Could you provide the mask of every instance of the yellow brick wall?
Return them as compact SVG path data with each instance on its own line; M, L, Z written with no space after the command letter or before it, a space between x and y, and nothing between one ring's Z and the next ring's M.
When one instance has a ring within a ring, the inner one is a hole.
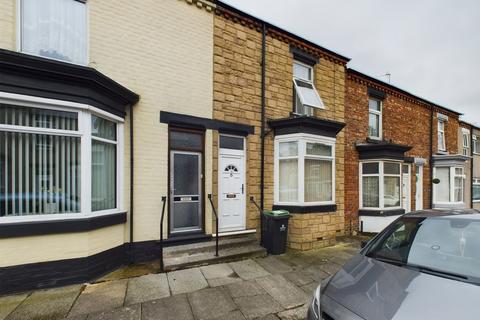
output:
M161 196L167 195L168 166L168 125L160 123L160 111L163 110L208 118L212 118L213 46L213 13L197 4L188 5L189 1L167 0L142 0L141 6L137 1L89 0L89 65L140 95L140 101L134 108L135 186L134 241L159 240L159 224L161 209ZM6 239L0 240L0 258L3 266L34 262L81 257L108 249L129 241L129 223L122 225L86 233ZM1 0L0 5L0 48L16 50L16 0ZM129 148L129 118L127 113L125 126L124 191L125 210L129 210ZM212 133L207 130L205 144L205 174L206 194L211 192L212 176ZM212 220L210 208L206 206L206 221ZM211 233L211 224L207 224L207 233ZM169 223L165 220L165 235Z
M255 133L247 138L247 196L251 195L260 201L260 157L261 143L260 136L261 114L261 33L257 30L249 27L247 23L236 22L221 15L215 15L214 27L214 119L230 121L255 126ZM334 243L336 234L343 234L344 225L344 135L343 131L337 136L336 153L336 197L337 211L328 213L302 214L295 214L291 222L288 240L291 248L305 250ZM268 33L266 40L266 119L276 119L289 117L292 107L293 84L292 80L293 66L293 57L288 43L276 38L273 33ZM326 110L316 110L316 117L344 122L345 76L345 66L322 57L315 67L315 84L326 106ZM273 204L274 190L274 181L273 132L265 140L265 209L271 209ZM247 207L247 228L259 228L258 211L250 202ZM214 142L214 164L218 156L216 146L216 136ZM214 165L214 189L217 193L216 179L217 169Z

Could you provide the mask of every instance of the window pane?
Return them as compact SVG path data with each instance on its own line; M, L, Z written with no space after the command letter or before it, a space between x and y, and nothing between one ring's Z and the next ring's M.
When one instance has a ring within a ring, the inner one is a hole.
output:
M319 143L307 143L306 146L306 153L309 155L328 156L332 156L332 148L331 146Z
M175 131L171 130L170 133L170 149L181 149L196 150L201 151L203 142L202 141L202 135L197 133L179 131Z
M303 79L308 81L312 81L312 79L311 68L303 65L302 64L294 63L293 68L293 73L295 77Z
M438 132L438 149L441 150L445 150L445 144L444 133L442 132Z
M400 178L398 177L384 177L384 207L388 208L389 207L399 207L400 205Z
M458 175L463 175L463 169L461 168L455 168L455 174Z
M316 90L312 84L299 80L295 80L294 83L295 82L296 89L300 96L300 99L303 105L306 105L321 108L323 107L323 103L320 98Z
M438 130L440 131L444 131L444 122L439 120L438 123Z
M86 43L87 39L86 10L86 5L80 1L68 0L22 0L22 27L21 34L22 46L21 50L24 52L45 57L81 64L87 64L87 48Z
M92 128L92 135L96 137L102 138L115 141L116 139L116 124L113 122L93 115L91 116Z
M303 105L296 90L294 90L295 100L295 113L300 115L313 116L314 114L313 107Z
M379 119L380 119L379 115L370 113L369 116L369 136L372 137L378 137L380 136L379 123Z
M378 174L379 172L379 163L363 163L362 166L362 170L363 174Z
M0 132L0 216L16 216L65 213L75 213L80 212L80 200L81 194L80 175L80 138L51 135L41 135L25 133Z
M279 145L279 153L280 157L298 156L298 142L294 141L292 142L280 142Z
M369 110L380 111L381 111L381 102L377 100L373 99L369 99Z
M449 202L450 200L450 168L446 167L448 168L436 168L436 178L440 180L440 181L436 186L436 200L440 202Z
M332 188L333 184L332 175L332 162L328 160L305 159L305 186L304 184L305 192L305 202L332 201Z
M92 203L92 211L111 209L116 208L116 145L108 143L92 140Z
M61 111L27 107L10 105L0 104L0 124L12 125L30 127L78 131L78 113Z
M362 197L363 207L367 207L378 208L379 206L379 177L363 177L362 182L363 180L362 189L363 187Z
M473 200L478 201L476 200L480 200L480 184L474 184L473 187L473 193L472 197L473 195Z
M400 164L396 163L385 162L384 165L384 173L387 174L400 174Z
M402 170L403 174L407 174L408 176L409 172L409 165L403 165L402 168L403 172Z
M454 189L454 202L463 202L464 181L465 180L461 177L455 177L454 184L455 184Z
M284 160L279 160L279 202L298 202L298 163L297 159L286 159Z
M244 140L243 138L220 135L220 148L232 149L237 150L243 150L244 148Z

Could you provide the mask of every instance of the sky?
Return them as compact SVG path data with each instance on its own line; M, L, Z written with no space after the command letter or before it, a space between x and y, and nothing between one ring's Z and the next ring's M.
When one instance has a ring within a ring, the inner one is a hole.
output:
M290 0L222 0L234 7L291 32L322 46L352 59L348 66L373 77L388 82L387 72L391 74L390 83L409 92L446 107L464 113L463 120L480 125L480 0L474 0Z

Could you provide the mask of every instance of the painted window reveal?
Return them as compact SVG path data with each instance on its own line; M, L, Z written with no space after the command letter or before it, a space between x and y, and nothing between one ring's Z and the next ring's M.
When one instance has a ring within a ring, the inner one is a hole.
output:
M334 156L335 146L335 140L307 135L296 135L276 137L275 150L275 196L277 204L304 205L327 204L333 204L335 200Z
M323 102L319 94L314 85L313 71L313 67L308 65L303 64L295 61L293 65L293 76L295 103L295 113L300 115L304 115L313 116L313 108L324 108Z
M369 98L368 104L369 106L369 133L368 133L370 138L378 139L382 139L382 101L377 99Z
M85 111L57 107L50 109L39 104L31 107L0 103L0 221L17 217L24 218L63 214L87 215L93 211L118 209L119 192L117 187L118 165L119 124ZM91 151L91 156L83 155L86 150ZM84 186L91 183L91 189Z
M434 167L434 178L438 183L434 184L434 201L436 204L455 203L464 203L465 183L466 179L465 170L463 167L450 167L447 166L443 167Z
M401 175L399 162L377 161L370 161L360 163L360 189L361 187L360 207L364 209L397 209L401 208L401 185L400 181Z
M20 22L20 50L23 52L49 58L85 65L87 64L87 10L85 1L69 0L21 0L20 5L20 11L21 15Z

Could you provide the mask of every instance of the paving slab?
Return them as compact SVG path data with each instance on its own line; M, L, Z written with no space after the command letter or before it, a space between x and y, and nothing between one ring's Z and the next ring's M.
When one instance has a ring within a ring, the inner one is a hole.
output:
M0 320L3 320L14 310L28 297L29 293L24 293L26 294L20 294L1 297L0 298Z
M278 317L282 320L302 320L306 319L308 308L308 304L306 304L302 306L297 308L288 310L278 313Z
M297 270L292 272L284 274L283 275L286 279L294 284L299 287L307 285L311 283L315 283L316 282L314 278L307 272L302 270Z
M245 281L228 285L226 288L229 292L230 296L233 298L253 296L265 294L267 293L265 291L256 281L253 280L249 281Z
M263 317L257 319L259 320L279 320L279 318L274 314L270 314Z
M287 264L287 263L274 256L267 256L267 257L256 259L255 261L266 270L272 274L284 273L291 272L293 269L291 264Z
M234 303L238 306L240 310L247 319L254 319L268 315L277 313L283 310L279 303L274 300L269 294L263 294L265 295L248 296L244 297L234 298Z
M223 288L211 288L203 290L188 294L188 299L192 308L192 310L196 319L201 320L212 318L220 317L224 316L233 311L237 309L236 305L233 302L232 298L228 294L227 290Z
M184 293L188 293L203 289L208 287L208 283L199 268L192 268L178 271L174 271L167 274L168 281L172 295Z
M221 286L236 282L242 281L241 279L233 270L227 263L223 263L221 264L213 265L202 267L200 268L208 283L210 287L214 287Z
M327 262L329 263L324 263L317 266L319 269L326 273L330 275L334 275L336 273L341 269L341 265L337 264L333 262Z
M230 263L229 265L238 275L238 276L244 280L249 280L270 275L270 273L268 272L257 263L250 259L246 260L240 261Z
M39 290L34 292L29 296L7 317L7 320L40 319L60 319L65 318L80 292L82 287L81 285L73 285L75 286L70 286L44 290Z
M98 314L94 314L88 315L87 320L141 320L141 307L138 303L138 305L131 306L104 312Z
M163 274L152 274L130 279L128 283L126 296L125 301L125 305L127 306L149 301L156 300L170 296L170 291L168 282L166 274L162 273Z
M90 285L89 284L78 298L69 315L72 316L76 316L84 314L98 313L115 309L123 306L128 280L117 280Z
M212 318L208 318L208 320L246 320L246 319L241 312L237 310L229 313L223 316Z
M314 291L315 291L319 284L315 282L311 283L301 287L301 289L309 295L313 296Z
M305 292L291 283L286 280L282 275L273 275L262 278L256 279L256 280L270 296L272 296L282 307L286 309L290 309L305 304L309 299Z
M327 278L331 275L330 274L324 271L324 266L322 265L312 265L302 270L306 273L317 282L319 282L326 278Z
M187 294L182 294L148 302L142 305L142 320L159 320L157 319L166 320L193 320L194 318L190 305L187 299Z

